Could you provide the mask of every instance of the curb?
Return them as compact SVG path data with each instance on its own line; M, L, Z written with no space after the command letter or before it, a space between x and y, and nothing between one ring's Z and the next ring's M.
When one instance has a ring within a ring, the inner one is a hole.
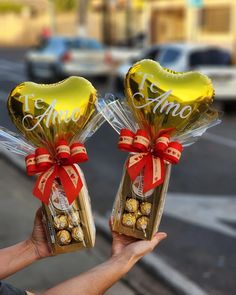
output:
M175 294L186 295L205 295L209 294L200 287L195 283L182 274L182 273L175 269L158 256L155 254L151 253L141 259L139 263L153 275L157 277L163 281L168 286L175 291ZM103 217L101 217L98 213L94 213L96 227L107 239L111 238L110 230L108 225L108 221ZM6 150L1 149L0 154L2 155L15 166L20 170L23 170L25 173L25 168L24 161L20 158L11 153Z

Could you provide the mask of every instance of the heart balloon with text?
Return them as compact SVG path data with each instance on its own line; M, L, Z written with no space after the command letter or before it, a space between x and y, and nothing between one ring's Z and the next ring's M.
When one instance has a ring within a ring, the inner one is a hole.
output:
M145 129L151 138L157 137L160 132L168 132L172 135L178 135L182 131L190 128L192 122L194 122L205 112L209 111L209 105L213 102L214 94L213 86L211 80L206 76L198 72L176 72L166 68L161 67L160 63L147 59L138 62L131 67L126 76L125 83L125 92L127 101L132 109L134 116L140 127Z
M96 109L95 105L96 99L96 90L89 81L81 77L75 77L73 76L60 82L52 84L39 84L31 82L25 82L17 85L11 92L8 99L8 108L11 119L15 125L27 139L37 146L45 146L52 150L57 140L66 139L69 143L81 131L94 113Z

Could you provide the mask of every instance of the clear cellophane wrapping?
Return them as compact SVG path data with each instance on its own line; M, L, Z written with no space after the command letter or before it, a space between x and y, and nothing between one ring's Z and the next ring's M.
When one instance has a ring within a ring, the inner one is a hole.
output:
M91 208L90 199L85 179L82 171L76 163L75 166L79 171L83 186L80 192L72 204L70 206L69 204L62 186L59 179L55 179L53 184L50 198L48 206L42 203L43 213L43 221L47 235L49 245L53 253L56 254L71 252L84 248L89 248L94 246L95 242L95 227ZM29 154L34 152L35 148L32 144L28 142L21 136L2 127L0 127L0 148L6 150L19 156L25 157ZM84 142L93 135L104 122L103 117L99 114L94 114L92 119L88 123L74 141Z
M83 187L78 196L73 203L69 205L63 189L58 179L55 179L50 199L48 206L42 203L44 216L44 223L51 249L55 254L70 252L85 248L93 247L95 242L95 228L91 209L90 200L85 179L82 171L77 164L76 167L79 171L83 183Z
M150 240L157 231L160 224L165 202L165 198L167 193L171 170L171 164L166 162L165 179L162 184L144 194L142 189L143 187L143 172L132 183L125 166L124 167L122 178L119 187L114 203L112 212L113 230L120 233L140 239L145 239ZM128 105L123 101L116 99L109 93L105 98L99 101L97 107L104 117L119 135L122 128L125 128L130 130L135 133L139 127L138 122L136 122ZM187 128L180 134L171 139L181 143L184 147L195 143L200 136L209 128L220 123L217 111L210 109L206 114L205 112L198 121Z

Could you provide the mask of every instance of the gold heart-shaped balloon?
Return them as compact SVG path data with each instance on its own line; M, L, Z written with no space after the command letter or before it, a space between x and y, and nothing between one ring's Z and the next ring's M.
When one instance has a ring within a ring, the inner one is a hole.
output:
M96 94L96 90L89 81L81 77L75 77L73 76L58 83L52 84L39 84L31 82L24 82L15 87L11 92L8 99L8 108L10 116L14 124L23 134L30 141L37 146L45 146L49 148L53 148L58 140L65 139L69 142L80 133L83 128L88 122L95 110Z
M131 67L126 76L125 85L125 92L127 101L132 109L134 116L140 127L145 129L153 139L156 137L160 131L169 131L173 135L178 135L184 130L190 129L192 124L196 122L201 115L209 109L209 105L213 102L214 92L213 86L210 79L206 76L197 72L190 72L180 73L164 68L157 62L150 60L141 60Z

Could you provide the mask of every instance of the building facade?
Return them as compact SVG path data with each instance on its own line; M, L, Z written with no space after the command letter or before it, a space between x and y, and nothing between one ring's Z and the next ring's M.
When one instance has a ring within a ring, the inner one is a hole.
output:
M215 44L233 49L236 41L236 0L202 0L203 5L200 7L195 7L191 5L191 1L183 0L160 0L158 1L152 1L150 4L151 21L150 26L150 38L152 43L157 43L181 41L185 41Z

